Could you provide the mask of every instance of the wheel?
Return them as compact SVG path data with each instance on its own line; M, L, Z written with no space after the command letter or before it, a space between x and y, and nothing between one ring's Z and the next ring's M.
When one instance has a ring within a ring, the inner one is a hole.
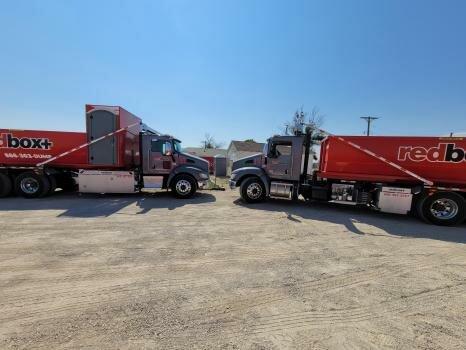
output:
M10 195L12 191L13 184L11 179L8 175L0 173L0 198L6 197Z
M264 201L266 197L266 191L265 186L262 180L257 177L251 177L242 182L240 189L242 199L249 203L256 203Z
M179 175L172 181L171 185L171 189L175 196L179 198L189 198L193 196L197 189L197 187L195 179L188 175Z
M40 175L33 172L24 172L16 177L15 182L15 190L17 194L26 198L36 198L41 197L47 195L50 189L50 182L46 175Z
M437 192L430 195L425 195L418 200L417 205L417 212L419 217L425 221L434 224L444 226L449 226L461 223L465 220L466 200L460 195L453 192Z

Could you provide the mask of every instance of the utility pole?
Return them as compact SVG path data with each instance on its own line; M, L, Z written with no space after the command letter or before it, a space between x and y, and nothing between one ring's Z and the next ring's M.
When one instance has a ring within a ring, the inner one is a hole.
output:
M378 117L373 117L370 116L366 117L362 117L360 118L366 120L367 124L367 129L366 136L370 136L370 130L372 121L379 119Z

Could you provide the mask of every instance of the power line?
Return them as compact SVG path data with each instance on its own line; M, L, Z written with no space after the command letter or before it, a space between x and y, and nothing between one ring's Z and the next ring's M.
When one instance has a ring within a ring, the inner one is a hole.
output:
M367 129L366 136L370 136L371 125L372 121L379 119L378 117L373 117L369 116L367 117L359 117L362 119L366 120L367 124Z

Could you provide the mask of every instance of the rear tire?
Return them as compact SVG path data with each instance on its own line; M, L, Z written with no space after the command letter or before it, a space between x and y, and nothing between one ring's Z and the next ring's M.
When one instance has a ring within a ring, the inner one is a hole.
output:
M197 185L195 179L188 175L180 175L176 177L171 181L171 189L175 196L178 198L186 199L192 197L195 193L197 189Z
M51 186L48 177L45 175L40 175L33 172L24 172L16 177L15 182L15 190L17 194L25 198L37 198L42 197L48 194Z
M7 175L6 174L0 173L0 198L6 197L10 195L12 191L13 185L11 178Z
M242 182L240 189L242 199L248 203L256 203L263 202L266 197L266 190L265 186L263 182L260 178L256 177L250 177Z
M416 207L418 216L426 222L442 226L450 226L458 224L465 220L466 201L462 196L454 192L436 192L431 195L425 195L418 200Z

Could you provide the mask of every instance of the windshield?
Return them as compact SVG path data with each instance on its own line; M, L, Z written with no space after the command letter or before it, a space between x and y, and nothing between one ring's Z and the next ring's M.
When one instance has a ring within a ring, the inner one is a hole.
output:
M175 152L180 153L182 152L181 142L176 140L174 140L173 143L173 145Z

